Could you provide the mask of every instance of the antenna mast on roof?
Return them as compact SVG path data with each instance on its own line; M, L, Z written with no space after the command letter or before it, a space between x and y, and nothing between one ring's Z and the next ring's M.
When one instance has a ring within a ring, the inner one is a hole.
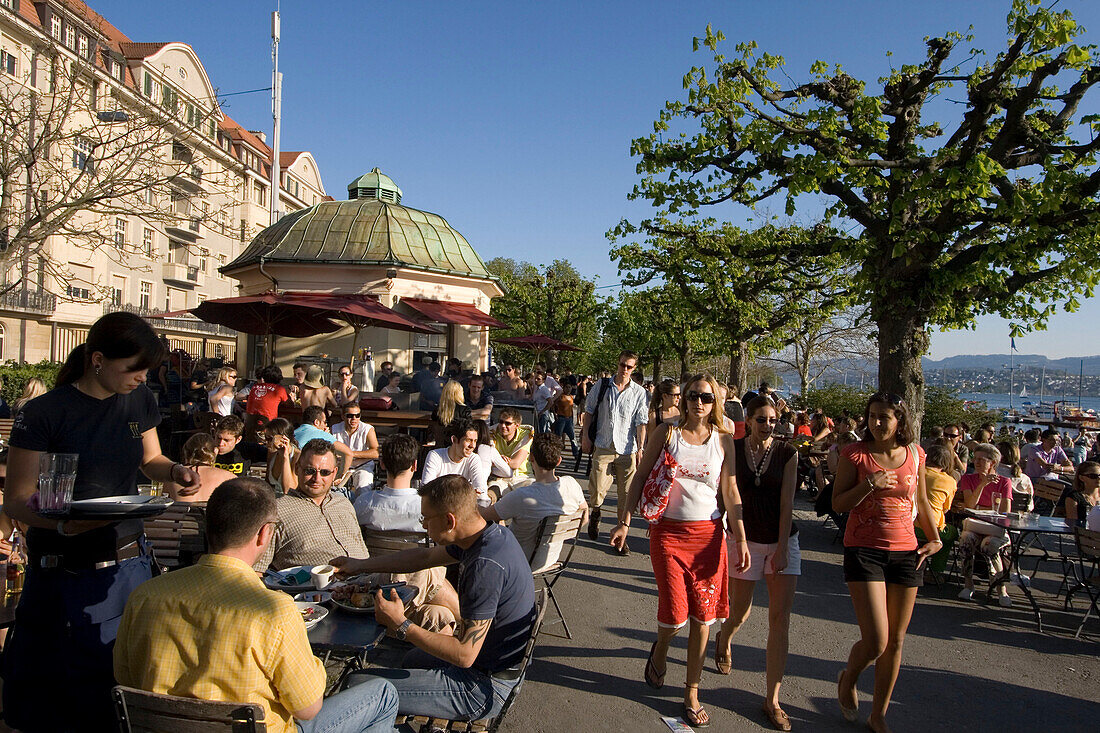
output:
M275 224L279 220L280 190L280 128L281 106L281 87L282 75L278 69L278 51L280 39L280 15L277 1L277 9L272 14L271 30L273 67L272 98L273 130L270 199L270 224Z

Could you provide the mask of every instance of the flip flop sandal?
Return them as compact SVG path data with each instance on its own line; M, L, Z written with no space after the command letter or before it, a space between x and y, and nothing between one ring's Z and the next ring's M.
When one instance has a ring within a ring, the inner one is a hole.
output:
M844 718L849 722L857 722L859 717L858 708L858 693L857 696L857 707L847 707L840 699L840 685L843 679L846 669L842 669L839 673L837 682L838 686L838 703ZM855 691L853 686L853 693Z
M762 710L768 718L774 729L781 731L792 731L791 723L788 715L779 707L773 709L765 705Z
M667 671L667 662L665 671L658 673L653 662L653 654L658 642L654 642L652 646L646 662L644 674L646 684L654 690L663 688L665 675Z
M726 655L721 654L721 648L716 639L716 647L714 655L714 660L717 672L723 675L730 675L732 671L732 653L728 644L726 647Z
M686 724L694 728L701 728L708 727L711 723L709 716L703 707L691 708L686 704L682 704L682 716Z

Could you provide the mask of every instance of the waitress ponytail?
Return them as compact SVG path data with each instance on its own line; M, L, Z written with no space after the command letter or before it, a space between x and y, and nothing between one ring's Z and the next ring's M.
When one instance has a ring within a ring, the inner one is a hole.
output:
M167 355L167 350L154 329L143 319L135 314L124 312L112 312L100 317L89 329L86 341L72 350L58 374L56 386L72 384L81 378L91 366L91 355L98 351L107 359L126 359L138 357L132 368L148 369L161 363Z
M87 367L87 358L85 344L80 344L71 351L58 373L56 380L55 387L61 386L73 383L82 377Z

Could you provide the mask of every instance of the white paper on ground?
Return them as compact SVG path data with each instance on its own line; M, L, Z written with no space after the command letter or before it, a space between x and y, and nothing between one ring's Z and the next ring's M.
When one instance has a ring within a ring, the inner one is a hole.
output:
M673 733L694 733L694 729L686 724L681 718L673 717L661 717L661 719L672 732Z

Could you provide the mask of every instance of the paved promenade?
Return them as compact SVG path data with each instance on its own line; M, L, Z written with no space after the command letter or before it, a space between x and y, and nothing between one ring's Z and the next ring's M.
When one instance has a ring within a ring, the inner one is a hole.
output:
M1080 640L1072 639L1081 615L1059 613L1051 596L1043 593L1045 634L1037 634L1030 608L1018 588L1010 590L1016 604L1009 609L956 600L957 586L922 588L904 649L903 664L888 718L895 732L968 729L974 731L1095 731L1100 713L1100 620L1091 620ZM678 716L685 670L686 629L673 643L665 688L654 692L643 683L644 660L655 635L656 590L652 578L644 529L635 527L630 542L632 556L624 558L590 542L584 532L569 572L557 584L558 595L575 637L572 641L543 634L526 685L502 729L510 733L565 731L667 731L658 716ZM790 653L781 699L796 731L860 731L870 709L873 671L869 670L859 680L861 724L848 724L841 716L836 701L836 678L857 635L854 613L842 577L840 543L832 544L835 529L824 528L806 501L798 500L796 516L801 532L802 574L793 610ZM771 730L761 709L764 680L764 647L767 626L766 589L761 581L755 594L758 605L734 643L734 673L726 678L714 672L712 641L699 695L712 717L712 731ZM1058 585L1040 573L1038 588L1052 592ZM613 521L605 514L600 543L604 543Z

